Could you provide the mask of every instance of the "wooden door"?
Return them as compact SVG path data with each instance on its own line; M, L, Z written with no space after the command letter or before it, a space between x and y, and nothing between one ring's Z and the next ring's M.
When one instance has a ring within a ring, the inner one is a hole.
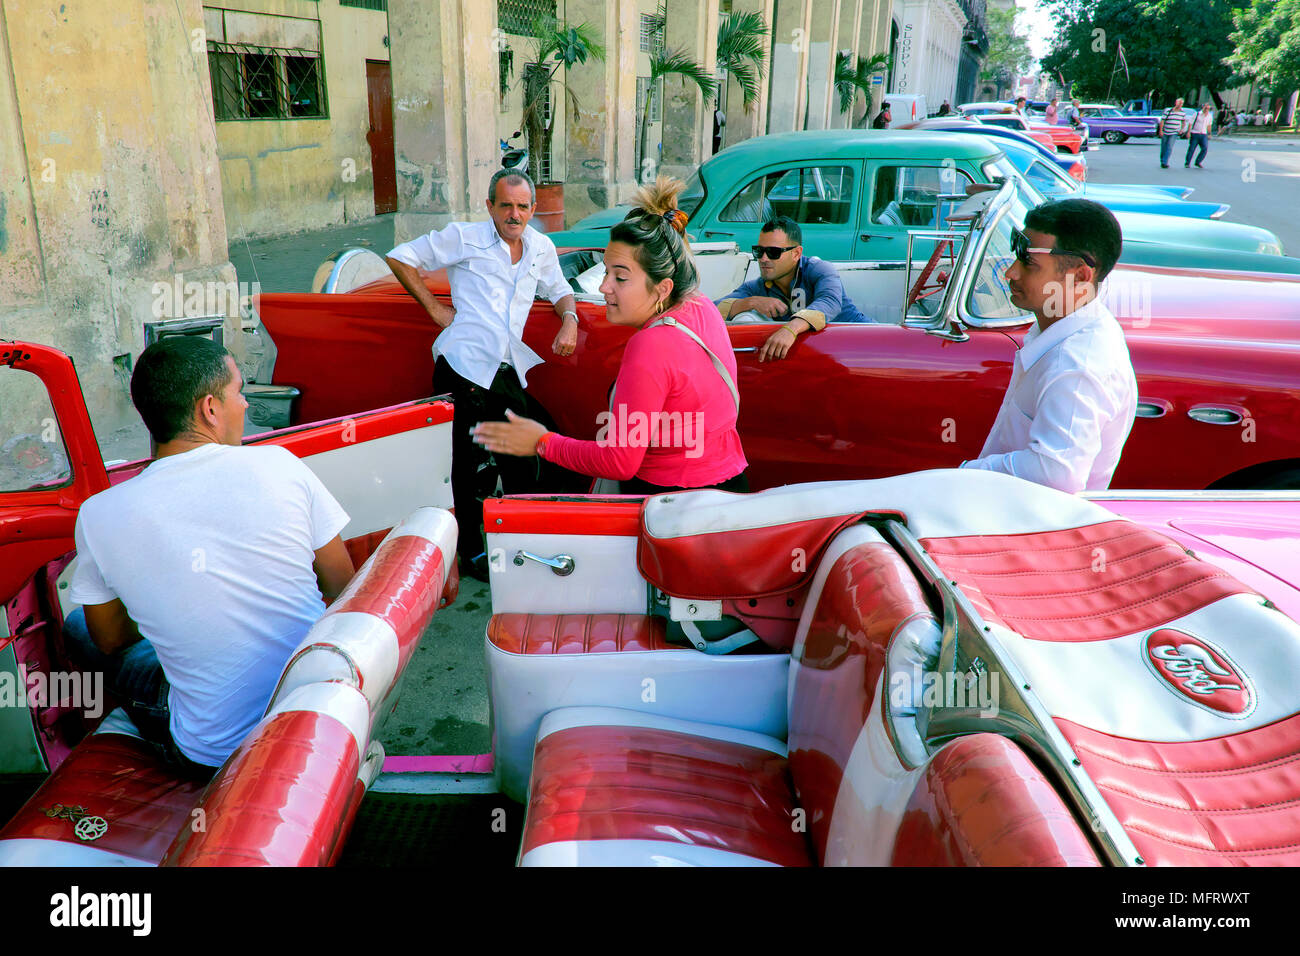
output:
M392 110L391 68L389 62L366 60L370 128L367 137L371 152L374 188L375 211L376 215L397 212L397 199Z

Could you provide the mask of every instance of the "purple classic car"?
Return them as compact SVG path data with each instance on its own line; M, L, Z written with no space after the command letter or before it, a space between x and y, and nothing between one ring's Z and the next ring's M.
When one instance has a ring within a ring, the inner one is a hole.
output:
M1122 143L1130 137L1155 137L1158 123L1158 116L1134 116L1126 115L1116 107L1108 104L1081 104L1080 109L1084 120L1093 136L1100 136L1106 143L1113 144Z

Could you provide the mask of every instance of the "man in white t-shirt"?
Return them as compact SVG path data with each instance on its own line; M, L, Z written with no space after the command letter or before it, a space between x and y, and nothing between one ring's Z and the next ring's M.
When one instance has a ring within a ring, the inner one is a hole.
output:
M1027 213L1024 230L1012 232L1013 261L1006 274L1012 304L1033 313L1038 321L1026 334L1014 360L1011 380L994 424L979 457L960 466L1006 473L1070 493L1108 488L1135 417L1137 386L1123 331L1110 310L1098 299L1098 288L1122 252L1120 224L1106 208L1089 200L1072 199L1043 204Z
M155 460L138 475L89 498L80 508L75 531L78 561L69 596L84 607L84 635L71 615L65 627L75 654L79 637L84 661L104 668L110 687L125 697L138 729L181 769L198 774L220 766L262 716L289 655L324 610L323 596L336 597L353 575L353 564L339 534L349 517L306 465L281 446L241 446L245 409L240 372L227 351L209 340L185 336L165 339L142 352L131 381L132 400L158 446Z

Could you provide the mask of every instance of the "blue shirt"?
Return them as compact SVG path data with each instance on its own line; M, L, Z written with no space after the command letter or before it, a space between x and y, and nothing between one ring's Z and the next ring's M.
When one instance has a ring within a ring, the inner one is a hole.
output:
M815 329L822 329L827 322L865 322L870 321L860 313L844 292L842 282L835 267L819 257L800 257L788 294L782 291L775 281L758 278L748 281L716 303L725 316L730 303L737 299L759 296L773 297L788 302L790 317L804 318Z

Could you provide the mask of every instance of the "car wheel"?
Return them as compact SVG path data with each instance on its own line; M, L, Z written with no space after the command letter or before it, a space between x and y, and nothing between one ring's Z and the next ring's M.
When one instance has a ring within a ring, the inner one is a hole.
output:
M1111 144L1118 144L1124 142L1127 137L1122 132L1115 130L1105 131L1103 138L1106 143Z

